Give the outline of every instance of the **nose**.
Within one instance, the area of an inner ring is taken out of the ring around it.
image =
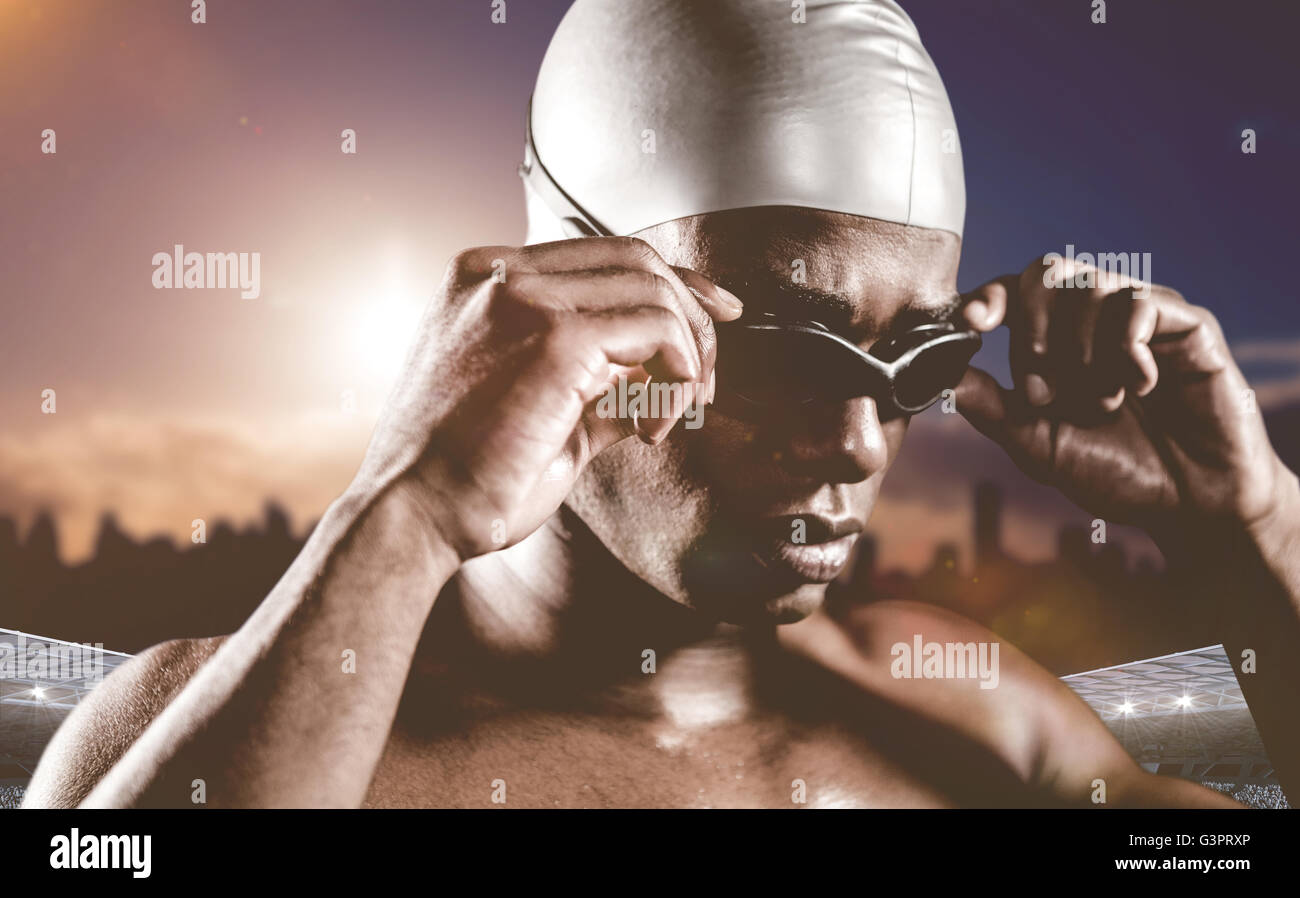
[[[787,440],[781,463],[791,474],[825,483],[855,483],[863,481],[884,470],[888,463],[888,447],[875,402],[871,398],[864,397],[838,403],[811,403],[794,412],[801,420],[791,422],[792,436]]]

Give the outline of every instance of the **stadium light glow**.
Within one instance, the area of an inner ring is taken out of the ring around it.
[[[39,700],[44,699],[45,691],[42,687],[36,686],[32,690],[33,697]]]
[[[1126,701],[1118,707],[1122,713],[1127,714],[1131,713],[1134,709],[1134,707],[1131,703]]]
[[[1191,703],[1190,697],[1185,694],[1176,700],[1176,704],[1181,707],[1190,707]]]

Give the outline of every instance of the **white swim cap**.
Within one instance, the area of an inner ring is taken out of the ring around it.
[[[942,81],[911,20],[893,0],[808,0],[806,7],[783,0],[576,0],[558,27],[542,63],[530,109],[531,144],[524,163],[530,243],[583,233],[576,222],[585,219],[607,234],[626,235],[665,221],[708,212],[765,205],[798,205],[962,233],[965,208],[964,178],[955,121]]]

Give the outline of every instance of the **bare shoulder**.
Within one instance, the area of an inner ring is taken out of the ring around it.
[[[1068,803],[1090,806],[1099,779],[1108,784],[1111,806],[1230,806],[1236,803],[1196,784],[1149,775],[1134,762],[1094,711],[1057,676],[985,627],[953,611],[920,602],[891,600],[864,605],[837,621],[822,612],[781,630],[795,630],[783,640],[860,686],[972,737],[1000,756],[1029,784]]]
[[[218,637],[171,640],[148,648],[114,671],[69,714],[46,748],[25,796],[24,807],[76,807],[228,637]]]

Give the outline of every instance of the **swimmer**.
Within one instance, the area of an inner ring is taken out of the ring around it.
[[[522,131],[528,244],[465,249],[450,263],[352,485],[330,507],[281,581],[235,634],[162,643],[124,665],[76,708],[48,748],[25,797],[28,806],[189,807],[195,779],[203,779],[208,807],[507,807],[1091,807],[1101,779],[1109,807],[1229,807],[1234,801],[1195,783],[1144,772],[1081,699],[1036,662],[964,616],[917,602],[880,601],[840,622],[822,608],[828,584],[846,564],[914,414],[951,388],[958,411],[1026,470],[1099,517],[1144,526],[1190,583],[1223,584],[1223,640],[1231,659],[1249,646],[1262,661],[1242,686],[1284,788],[1300,795],[1300,733],[1292,703],[1300,682],[1300,487],[1275,454],[1213,315],[1169,287],[1104,279],[1093,287],[1045,287],[1041,263],[957,294],[966,194],[956,125],[940,76],[907,15],[891,0],[810,4],[803,25],[740,0],[577,0],[552,38]],[[893,645],[983,645],[999,669],[988,677],[895,676]],[[598,414],[599,399],[618,378],[683,385],[657,414]],[[983,333],[1010,327],[1012,389],[967,364]],[[687,403],[702,411],[702,427],[680,427]]]

